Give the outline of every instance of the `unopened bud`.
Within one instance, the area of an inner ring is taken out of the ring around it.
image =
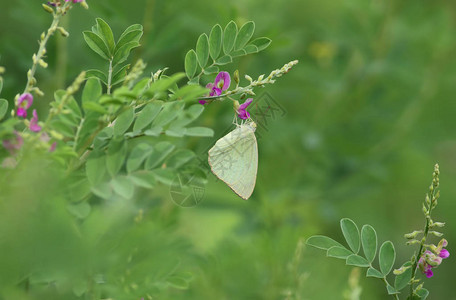
[[[414,240],[407,241],[406,244],[407,245],[421,244],[420,243],[420,241],[414,239]]]
[[[402,274],[408,269],[412,267],[410,266],[403,266],[398,269],[393,270],[393,274],[398,275]]]
[[[40,37],[42,41],[43,40],[45,39],[45,33],[43,32]]]
[[[412,239],[416,238],[417,235],[421,233],[422,233],[421,229],[420,231],[414,231],[410,233],[404,235],[404,237],[408,239]]]
[[[240,79],[239,76],[239,70],[235,70],[234,75],[233,73],[233,78],[236,84],[239,84]]]
[[[34,64],[38,63],[37,62],[37,58],[36,54],[33,54],[32,59]]]
[[[32,92],[33,92],[38,96],[44,96],[44,94],[38,87],[34,87],[32,90]]]
[[[69,34],[63,27],[59,27],[57,28],[63,37],[68,37],[69,35]]]
[[[238,112],[240,105],[238,101],[233,101],[233,107],[236,113],[237,112]]]
[[[433,234],[434,236],[441,237],[443,236],[443,233],[442,233],[435,231],[430,231],[429,233]]]
[[[250,82],[254,81],[253,80],[249,75],[245,75],[245,78]]]
[[[48,66],[48,65],[44,60],[40,59],[39,62],[40,66],[44,68],[47,68]]]
[[[264,76],[264,74],[263,74],[258,77],[258,81],[259,81],[263,80]]]
[[[49,6],[45,4],[42,4],[42,6],[46,12],[51,13],[51,14],[54,13],[54,10]]]
[[[445,223],[443,222],[434,222],[430,225],[433,227],[437,227],[441,228],[445,226]]]
[[[429,208],[431,205],[431,201],[428,194],[427,195],[426,193],[425,202]]]
[[[89,9],[89,7],[87,3],[85,2],[87,1],[83,1],[82,3],[81,1],[81,6],[85,9]]]
[[[2,66],[0,66],[0,74],[3,74],[5,72],[5,68]]]
[[[63,135],[53,130],[51,130],[50,133],[52,137],[58,140],[62,140],[64,137]]]

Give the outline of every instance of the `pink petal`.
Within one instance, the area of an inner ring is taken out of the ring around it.
[[[33,115],[32,119],[30,121],[30,125],[29,129],[34,132],[38,132],[42,129],[41,126],[38,125],[38,118],[36,110],[34,109],[32,113]]]
[[[26,118],[27,116],[27,112],[25,108],[19,107],[16,112],[16,115],[19,117]]]
[[[219,87],[218,83],[222,80],[223,80],[223,85],[221,88],[222,92],[223,90],[227,90],[230,86],[231,81],[230,76],[228,72],[222,71],[221,73],[220,71],[216,77],[215,82],[215,86]]]
[[[245,109],[252,103],[253,99],[254,98],[248,98],[244,103],[239,106],[240,109]]]
[[[29,93],[24,93],[18,98],[17,103],[18,106],[21,107],[25,108],[26,111],[32,105],[33,101],[33,96]],[[24,102],[25,102],[25,106],[21,104]]]
[[[444,259],[449,257],[450,255],[449,251],[445,249],[442,249],[439,254],[440,257]]]

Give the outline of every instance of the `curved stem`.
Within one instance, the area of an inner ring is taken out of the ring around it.
[[[112,65],[112,59],[110,60],[109,61],[108,77],[107,81],[108,79],[107,86],[107,94],[110,95],[112,82],[112,74],[113,70]]]
[[[57,8],[56,12],[53,13],[53,20],[49,28],[45,34],[40,41],[39,46],[38,52],[33,56],[33,61],[31,69],[27,73],[27,81],[26,86],[23,93],[27,93],[32,91],[35,81],[34,75],[35,75],[37,67],[40,61],[44,56],[46,52],[46,45],[49,39],[54,33],[57,29],[61,18],[68,10],[72,2],[66,2],[61,8]]]

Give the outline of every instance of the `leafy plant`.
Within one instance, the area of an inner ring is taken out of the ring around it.
[[[393,285],[388,280],[388,276],[391,272],[396,260],[396,253],[394,245],[391,241],[386,241],[378,248],[377,234],[374,228],[369,225],[363,225],[360,232],[357,225],[350,219],[345,218],[340,221],[340,226],[348,248],[327,236],[318,235],[308,238],[306,242],[309,245],[326,251],[327,256],[345,260],[346,264],[367,269],[365,276],[379,278],[385,283],[388,294],[397,299],[402,291],[409,285],[409,295],[406,299],[425,299],[429,296],[429,291],[423,287],[423,282],[414,288],[415,285],[421,281],[415,275],[418,267],[428,277],[432,276],[431,268],[435,268],[442,262],[442,258],[448,257],[449,253],[444,248],[447,244],[446,240],[442,239],[438,246],[426,244],[428,235],[431,231],[436,236],[440,237],[444,234],[429,230],[438,227],[443,227],[444,223],[434,222],[431,218],[431,211],[436,207],[439,194],[439,168],[437,164],[434,170],[432,183],[423,206],[426,221],[425,229],[421,231],[415,231],[404,236],[409,240],[408,245],[419,244],[418,252],[414,253],[409,261],[403,263],[401,267],[393,272],[395,276]],[[378,250],[378,268],[373,264],[377,255]],[[419,240],[414,239],[420,234],[423,234],[423,238]],[[359,253],[362,245],[363,254]]]

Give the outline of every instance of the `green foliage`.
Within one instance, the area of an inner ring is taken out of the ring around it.
[[[219,72],[218,67],[232,62],[232,58],[243,56],[250,54],[257,53],[267,48],[272,41],[264,37],[256,39],[249,43],[255,31],[255,25],[253,21],[246,22],[239,30],[235,22],[231,21],[226,26],[224,31],[218,23],[211,30],[209,37],[205,34],[200,35],[197,41],[196,47],[196,51],[192,49],[187,52],[184,65],[186,74],[191,83],[198,83],[202,75],[207,75]],[[208,65],[209,56],[212,60],[212,63]],[[223,56],[221,54],[223,48]]]
[[[341,230],[350,250],[328,237],[319,235],[308,238],[306,242],[309,245],[320,249],[327,250],[327,256],[346,260],[346,264],[359,267],[368,268],[365,276],[379,278],[385,281],[388,294],[393,295],[398,294],[401,289],[405,287],[404,285],[405,275],[396,278],[395,287],[391,286],[388,282],[386,278],[391,271],[395,261],[396,253],[392,242],[386,240],[381,246],[379,252],[378,260],[380,271],[373,267],[372,263],[376,257],[377,249],[377,237],[375,229],[369,225],[363,225],[360,235],[357,225],[350,219],[345,218],[340,221]],[[358,254],[361,243],[362,245],[364,256]],[[405,283],[408,284],[410,277]]]
[[[6,114],[8,109],[8,101],[5,99],[0,99],[0,120],[2,120]]]

